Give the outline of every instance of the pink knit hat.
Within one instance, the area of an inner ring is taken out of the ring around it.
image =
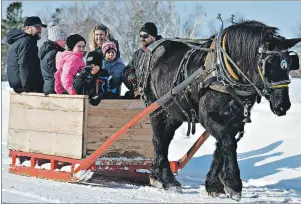
[[[105,56],[106,52],[110,50],[111,49],[112,49],[116,52],[117,52],[117,48],[114,42],[105,42],[102,47],[102,51]]]

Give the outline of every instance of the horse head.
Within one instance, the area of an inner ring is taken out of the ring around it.
[[[289,71],[299,69],[299,62],[298,57],[299,56],[287,50],[301,41],[301,38],[291,39],[286,39],[278,34],[278,29],[256,21],[248,21],[233,25],[225,29],[225,33],[227,33],[227,47],[229,55],[240,68],[244,76],[237,72],[237,77],[241,81],[247,84],[251,83],[260,96],[264,96],[270,103],[270,107],[274,114],[281,116],[285,115],[291,106],[288,89],[290,81],[289,76]]]

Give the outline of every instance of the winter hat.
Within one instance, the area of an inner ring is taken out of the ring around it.
[[[24,22],[24,27],[29,26],[38,26],[47,27],[47,25],[43,24],[42,25],[41,19],[37,16],[31,16],[27,18],[26,18]]]
[[[98,52],[94,51],[90,52],[89,52],[87,56],[86,63],[86,65],[90,65],[92,64],[96,65],[101,66],[102,62],[103,58],[102,60],[103,56]]]
[[[48,39],[54,42],[57,41],[62,40],[66,40],[68,36],[66,32],[63,29],[56,25],[55,24],[54,22],[50,22],[47,27],[48,31]]]
[[[77,43],[81,41],[84,41],[85,43],[86,45],[86,43],[85,39],[81,36],[77,34],[73,34],[75,35],[71,35],[67,38],[66,43],[69,50],[72,50]]]
[[[112,49],[116,52],[117,52],[117,48],[114,42],[105,42],[102,46],[102,51],[105,56],[106,52],[110,50],[111,49]]]
[[[142,31],[147,33],[155,37],[157,37],[157,32],[158,34],[157,28],[155,24],[151,22],[148,22],[146,23],[141,27],[140,32]]]

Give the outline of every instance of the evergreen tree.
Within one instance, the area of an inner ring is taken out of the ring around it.
[[[6,56],[8,48],[8,44],[6,42],[6,38],[5,38],[8,32],[13,28],[23,28],[25,18],[22,17],[22,11],[23,13],[22,6],[22,2],[12,2],[8,7],[6,11],[6,18],[2,19],[1,32],[1,36],[2,40],[1,45],[1,80],[3,81],[7,80],[6,71]]]

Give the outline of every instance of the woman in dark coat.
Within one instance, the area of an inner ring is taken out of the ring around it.
[[[63,29],[51,22],[52,23],[49,23],[47,27],[48,31],[48,41],[44,42],[39,51],[39,56],[41,64],[41,69],[44,81],[44,84],[43,91],[45,95],[51,94],[55,94],[54,85],[55,80],[54,78],[54,74],[57,70],[55,65],[55,61],[56,55],[58,52],[62,52],[66,49],[64,49],[66,42],[67,37],[68,37],[66,32]]]

